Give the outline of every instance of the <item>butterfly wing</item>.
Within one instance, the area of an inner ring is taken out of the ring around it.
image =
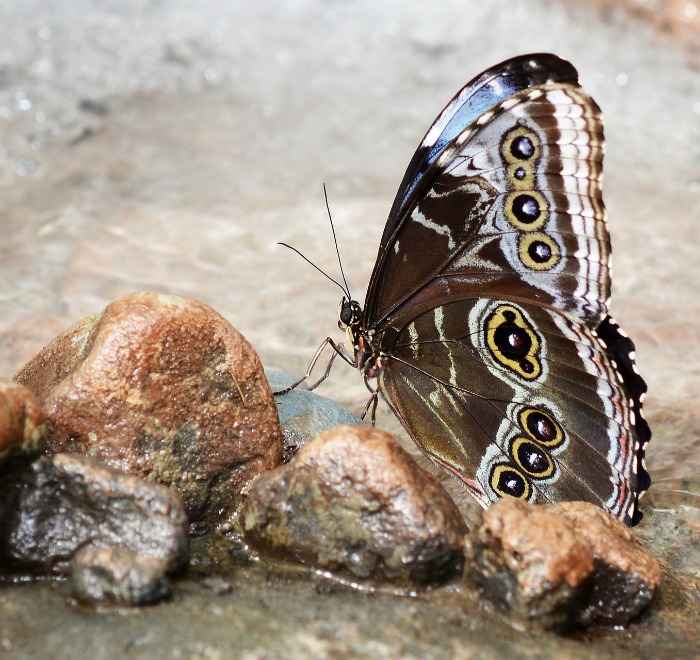
[[[510,296],[536,300],[575,314],[596,325],[606,316],[610,287],[609,264],[610,247],[601,192],[602,162],[604,145],[600,112],[596,104],[580,87],[567,83],[549,83],[515,93],[469,124],[426,171],[401,216],[387,221],[393,227],[390,238],[381,244],[364,309],[370,324],[385,323],[399,328],[404,319],[401,307],[406,302],[411,316],[419,304],[432,305],[435,297],[448,300],[459,292],[508,292]],[[426,301],[415,294],[422,291]]]
[[[610,287],[610,247],[601,192],[603,136],[599,109],[566,68],[541,55],[514,59],[489,71],[455,97],[431,128],[408,169],[386,228],[368,292],[363,323],[366,332],[379,337],[379,352],[384,356],[379,381],[381,391],[419,446],[431,457],[461,478],[484,505],[505,494],[540,501],[580,499],[596,502],[629,523],[635,520],[637,495],[649,482],[641,462],[649,428],[641,429],[641,395],[646,385],[634,372],[632,350],[606,319]],[[468,103],[498,80],[510,80],[498,100],[478,116]],[[596,331],[602,323],[618,346],[617,354]],[[514,74],[526,65],[539,73],[535,79]],[[624,377],[617,362],[632,365]]]
[[[528,56],[514,58],[484,72],[465,85],[446,106],[424,137],[411,160],[399,188],[382,238],[380,252],[390,242],[395,226],[394,220],[400,218],[416,192],[426,173],[442,153],[467,126],[507,98],[522,90],[553,82],[577,84],[578,76],[574,67],[568,62],[551,54],[542,53]]]
[[[490,298],[474,298],[448,303],[425,312],[410,322],[397,338],[379,383],[390,405],[414,439],[433,459],[465,482],[477,499],[485,505],[505,495],[546,503],[567,500],[586,500],[598,504],[629,524],[635,519],[637,491],[649,484],[638,476],[638,440],[645,432],[643,419],[637,420],[631,389],[599,334],[568,315],[540,305]]]

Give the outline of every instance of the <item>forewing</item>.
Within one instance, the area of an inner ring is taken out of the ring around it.
[[[487,70],[472,80],[458,92],[439,115],[424,137],[411,160],[398,191],[382,238],[380,251],[389,243],[397,222],[420,190],[425,174],[464,129],[506,99],[521,91],[550,83],[564,83],[577,84],[578,76],[574,67],[568,62],[551,54],[539,53],[513,58]]]
[[[549,83],[513,94],[470,124],[439,156],[424,175],[421,194],[412,196],[412,203],[397,222],[388,221],[395,228],[380,249],[365,305],[365,327],[384,325],[398,331],[418,312],[459,297],[490,296],[535,302],[569,312],[593,328],[606,316],[610,285],[609,265],[610,247],[601,192],[603,136],[600,112],[593,100],[576,84]]]

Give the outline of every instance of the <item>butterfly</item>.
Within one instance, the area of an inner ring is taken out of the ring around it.
[[[637,500],[651,483],[643,459],[651,433],[641,411],[646,384],[636,370],[633,343],[608,314],[611,282],[610,245],[601,187],[604,140],[600,109],[579,84],[574,66],[551,54],[531,54],[505,61],[474,78],[452,99],[430,127],[409,164],[385,225],[363,309],[347,292],[339,307],[339,322],[355,352],[349,360],[359,369],[370,390],[381,394],[416,444],[428,457],[458,478],[484,507],[505,496],[540,503],[581,500],[596,503],[630,526],[642,519]]]

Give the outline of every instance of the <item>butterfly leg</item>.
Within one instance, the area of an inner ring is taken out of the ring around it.
[[[332,338],[327,337],[318,348],[311,361],[304,375],[288,387],[278,391],[273,392],[273,395],[281,395],[289,393],[309,378],[327,344],[332,347],[333,353],[326,367],[324,374],[308,388],[313,391],[319,385],[328,378],[334,361],[338,355],[352,366],[356,366],[353,358],[347,352],[342,344],[338,344]]]
[[[371,410],[371,414],[370,416],[371,424],[374,428],[376,420],[376,411],[378,403],[378,390],[372,388],[367,380],[365,380],[365,384],[371,395],[370,399],[369,399],[361,416],[361,419],[364,420],[367,414]]]

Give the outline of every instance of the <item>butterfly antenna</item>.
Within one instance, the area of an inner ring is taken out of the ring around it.
[[[324,196],[328,214],[333,236],[336,251],[340,268],[340,270],[345,287],[344,288],[344,292],[347,296],[348,301],[352,299],[347,281],[345,276],[339,251],[339,247],[329,205],[327,191],[325,183],[323,185]]]
[[[349,295],[349,292],[337,281],[331,277],[309,259],[304,255],[297,249],[290,245],[283,242],[278,242],[278,244],[288,248],[296,253],[325,277],[329,280],[335,284],[343,291],[344,295]]]

